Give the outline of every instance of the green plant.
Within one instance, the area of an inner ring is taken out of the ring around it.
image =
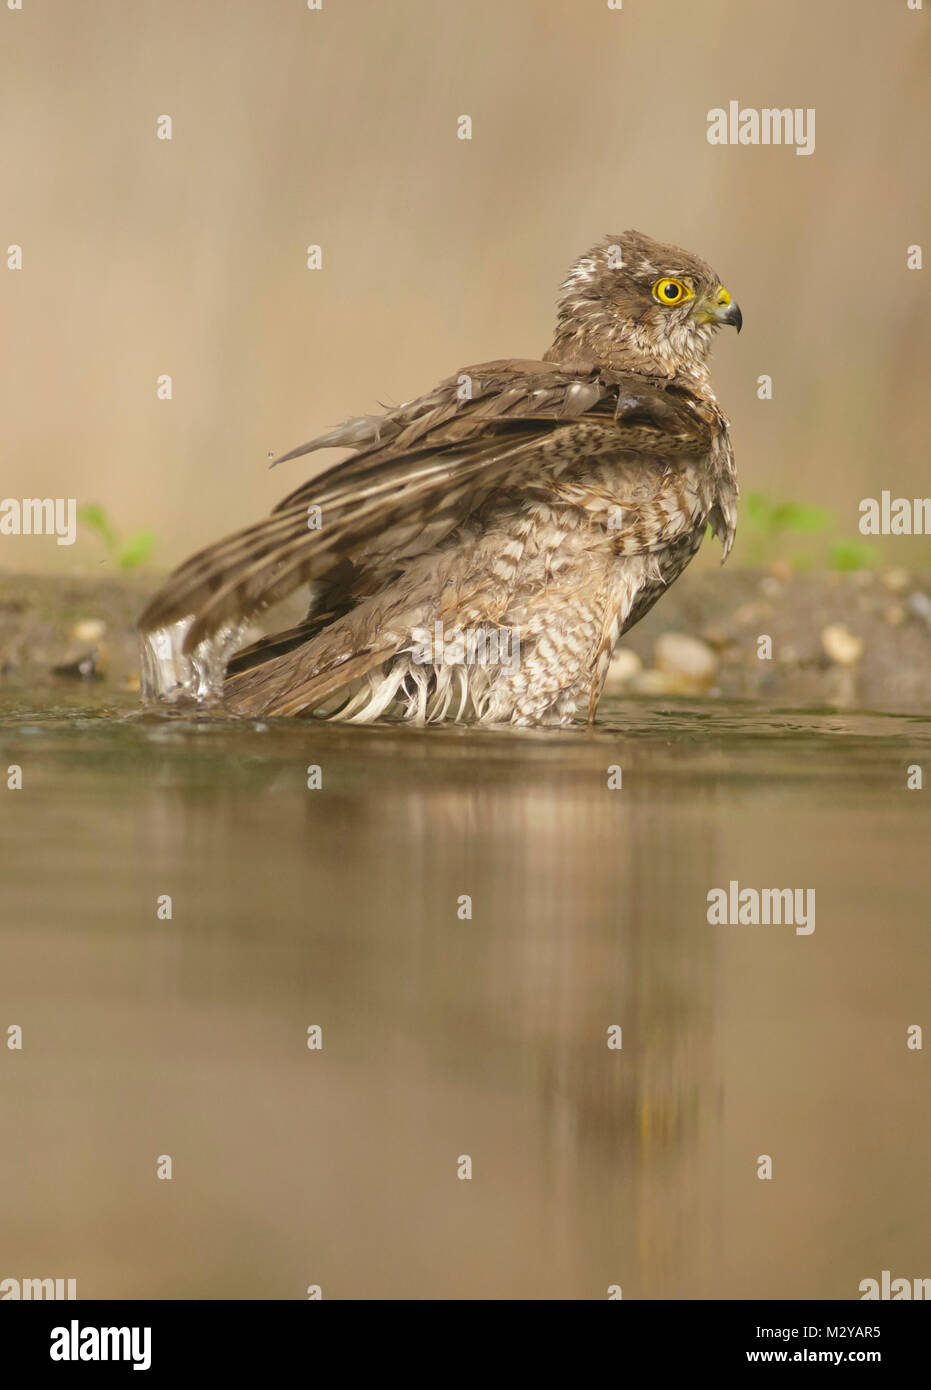
[[[832,543],[830,547],[828,560],[830,567],[836,570],[845,572],[854,571],[868,567],[872,559],[872,554],[869,548],[860,540],[854,538],[838,540]]]
[[[748,496],[744,509],[745,515],[751,524],[757,527],[768,537],[772,539],[786,532],[814,534],[828,529],[833,523],[833,515],[828,509],[795,502],[771,503],[761,494],[755,493]]]
[[[116,564],[123,569],[132,569],[142,564],[147,559],[155,544],[155,534],[148,530],[142,530],[134,533],[122,541],[109,519],[104,508],[97,504],[89,504],[79,508],[77,514],[79,520],[85,523],[98,534]]]
[[[873,557],[870,550],[855,538],[828,539],[825,535],[835,524],[834,514],[827,508],[795,502],[773,502],[761,494],[753,493],[748,496],[741,509],[741,527],[748,563],[765,567],[778,559],[787,560],[796,571],[810,570],[816,561],[838,570],[856,570],[868,565]],[[799,549],[797,543],[798,537],[806,537],[806,544]]]

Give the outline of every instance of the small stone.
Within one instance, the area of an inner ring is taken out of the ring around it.
[[[822,647],[829,660],[838,665],[845,666],[853,666],[860,660],[864,649],[863,640],[842,624],[831,624],[822,629],[821,636]]]
[[[84,680],[95,680],[103,678],[106,665],[106,658],[103,649],[95,648],[74,659],[52,667],[52,673],[57,676],[66,678]]]
[[[887,607],[884,611],[884,618],[886,623],[893,626],[900,626],[905,622],[907,615],[906,611],[903,605],[899,604],[895,604]]]
[[[734,639],[728,630],[722,626],[711,625],[706,627],[702,631],[702,639],[716,651],[723,651],[733,645]]]
[[[82,619],[75,623],[71,630],[71,639],[78,644],[91,646],[100,642],[106,630],[106,625],[104,621],[99,619]]]
[[[641,673],[644,664],[634,651],[623,647],[616,650],[609,666],[606,684],[606,688],[619,687],[624,686]]]
[[[917,617],[921,618],[931,627],[931,599],[919,589],[910,594],[907,603],[908,609]]]
[[[672,685],[664,672],[652,668],[640,672],[634,682],[634,688],[637,693],[649,695],[661,695],[672,693]]]
[[[657,640],[654,655],[657,668],[665,675],[673,688],[689,692],[707,689],[713,682],[717,668],[717,657],[709,645],[697,638],[685,634],[672,632],[664,634]]]
[[[910,574],[903,568],[894,568],[884,573],[881,577],[881,581],[885,588],[894,593],[904,593],[908,588],[911,582]]]

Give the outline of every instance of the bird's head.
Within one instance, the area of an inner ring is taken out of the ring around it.
[[[562,286],[555,342],[546,355],[548,360],[591,360],[623,370],[633,370],[666,377],[684,375],[706,381],[708,376],[707,359],[715,331],[722,326],[742,327],[742,313],[712,268],[699,258],[676,247],[660,243],[634,230],[604,239],[578,260]]]

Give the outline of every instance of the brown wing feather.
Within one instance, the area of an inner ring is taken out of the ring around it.
[[[513,486],[553,460],[572,440],[595,455],[602,449],[665,457],[707,451],[714,426],[700,402],[685,388],[665,386],[632,374],[615,376],[543,362],[493,363],[466,369],[433,392],[382,417],[350,421],[284,456],[282,461],[328,447],[350,446],[360,451],[292,492],[267,518],[199,552],[175,571],[138,620],[143,631],[195,614],[185,642],[187,652],[231,618],[241,618],[315,580],[324,580],[338,565],[352,564],[360,589],[390,561],[420,553],[436,545],[499,485]],[[321,507],[322,528],[308,530],[308,506]],[[462,376],[471,381],[471,400],[457,399]]]

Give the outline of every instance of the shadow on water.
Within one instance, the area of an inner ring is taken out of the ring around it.
[[[859,1281],[886,1268],[907,1278],[927,1274],[927,1065],[906,1043],[907,1026],[924,1021],[928,995],[928,793],[907,790],[908,766],[931,768],[931,719],[667,701],[606,701],[595,731],[410,730],[142,716],[127,698],[90,710],[81,693],[39,712],[12,693],[0,711],[1,767],[22,766],[23,790],[0,797],[3,856],[0,1028],[23,1027],[23,1051],[0,1050],[5,1139],[0,1154],[1,1277],[76,1276],[79,1297],[300,1297],[314,1283],[329,1297],[604,1297],[614,1283],[629,1297],[857,1297]],[[816,889],[816,927],[708,925],[707,892],[729,885]],[[172,1181],[156,1180],[157,1159],[172,1156]],[[757,1179],[759,1155],[772,1156],[773,1181]],[[323,1050],[307,1049],[308,1026],[322,1027]],[[321,788],[308,789],[308,767],[320,767]],[[622,1049],[607,1047],[611,1026],[621,1028]],[[467,1153],[474,1177],[456,1178]]]

